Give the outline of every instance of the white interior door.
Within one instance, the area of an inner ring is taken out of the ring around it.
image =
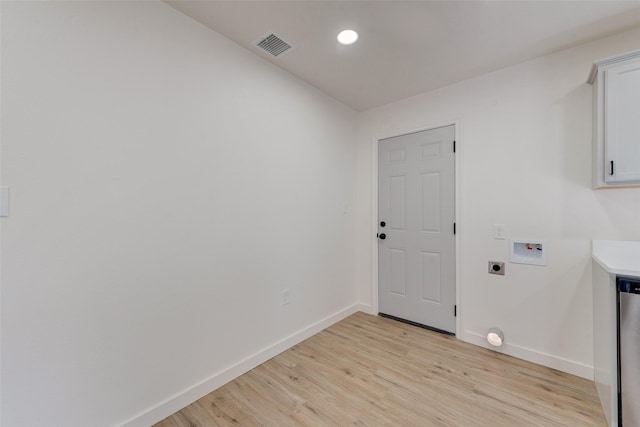
[[[454,125],[386,139],[379,141],[379,167],[378,171],[379,195],[378,219],[379,313],[406,320],[451,333],[455,333],[455,214]]]

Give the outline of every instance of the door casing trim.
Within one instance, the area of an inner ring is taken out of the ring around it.
[[[372,245],[372,282],[371,297],[373,312],[379,313],[379,302],[378,293],[379,289],[378,270],[378,240],[376,236],[378,229],[378,174],[379,142],[384,139],[416,133],[453,125],[454,129],[454,138],[456,142],[456,154],[454,158],[454,189],[455,221],[458,226],[455,238],[455,268],[456,276],[455,283],[457,314],[456,319],[456,338],[461,336],[462,317],[464,313],[460,296],[460,240],[459,213],[460,155],[463,145],[461,140],[459,120],[452,120],[436,123],[432,123],[423,127],[404,130],[389,135],[373,136],[372,141],[372,202],[371,210],[372,214],[372,229],[370,234]]]

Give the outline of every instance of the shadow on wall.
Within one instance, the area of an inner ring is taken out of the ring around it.
[[[584,123],[591,123],[592,112],[591,107],[591,96],[592,86],[585,82],[565,95],[554,104],[554,108],[561,109],[560,113],[563,139],[562,162],[562,169],[565,183],[571,183],[579,187],[591,188],[591,129]]]

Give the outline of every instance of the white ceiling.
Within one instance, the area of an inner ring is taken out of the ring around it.
[[[291,1],[178,1],[167,1],[167,3],[200,22],[358,111],[366,110],[454,83],[475,76],[631,28],[640,26],[640,0],[630,1],[605,0],[595,1]],[[296,47],[275,60],[251,44],[272,31]],[[336,33],[345,28],[355,29],[360,35],[359,41],[349,47],[336,43]]]

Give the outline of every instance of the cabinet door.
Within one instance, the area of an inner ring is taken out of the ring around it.
[[[606,70],[605,79],[605,102],[604,115],[605,151],[604,180],[608,183],[640,181],[640,60],[635,62],[618,65]]]

